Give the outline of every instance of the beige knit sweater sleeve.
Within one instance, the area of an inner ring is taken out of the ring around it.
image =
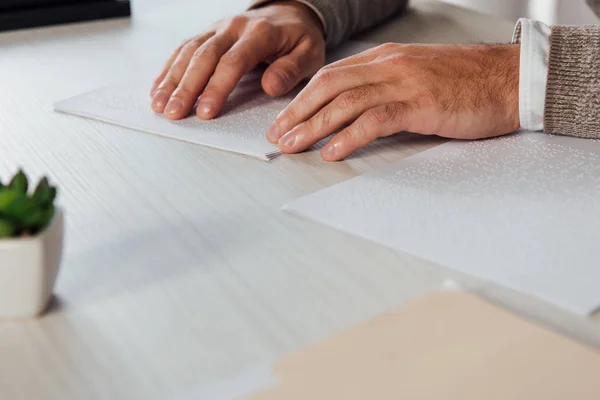
[[[544,131],[549,133],[591,138],[600,138],[600,25],[590,25],[586,26],[552,26],[549,62],[549,67],[544,116]],[[600,16],[600,0],[587,0],[595,13]]]
[[[549,133],[592,138],[600,138],[600,25],[589,26],[552,26],[549,68],[544,117],[544,130]],[[376,24],[405,8],[409,0],[296,0],[312,8],[319,16],[324,24],[327,42],[330,47],[336,46],[351,35]],[[586,0],[591,7],[600,17],[600,0]],[[275,0],[253,0],[252,7],[262,5]]]

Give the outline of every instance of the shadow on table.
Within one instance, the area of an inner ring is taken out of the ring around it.
[[[448,141],[448,139],[432,135],[422,135],[406,132],[401,132],[391,136],[381,138],[363,148],[358,150],[346,159],[349,160],[373,157],[382,157],[387,159],[391,157],[391,160],[398,160],[420,152],[444,143]],[[401,157],[397,156],[401,153]]]
[[[410,156],[442,144],[448,141],[448,139],[433,135],[422,135],[406,132],[400,132],[400,133],[379,139],[356,151],[344,160],[349,162],[356,161],[382,160],[386,162],[393,162]],[[313,156],[320,159],[320,150],[333,136],[322,140],[306,151],[312,154],[309,160],[314,162]]]
[[[48,305],[41,316],[40,317],[44,317],[51,316],[60,312],[64,307],[64,303],[61,299],[61,298],[54,294],[53,294],[50,300]]]
[[[179,221],[161,226],[112,238],[111,240],[68,257],[65,261],[58,279],[56,292],[65,302],[58,302],[56,309],[69,308],[70,304],[80,305],[128,292],[135,292],[146,286],[160,283],[173,278],[192,273],[209,274],[216,268],[222,269],[235,265],[233,260],[235,255],[253,251],[262,234],[261,227],[250,227],[241,229],[233,220],[248,211],[237,210],[228,215],[216,215],[197,220]],[[257,231],[247,232],[251,229]]]

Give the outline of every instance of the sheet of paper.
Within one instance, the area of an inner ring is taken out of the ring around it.
[[[372,399],[383,400],[413,399],[426,400],[531,400],[535,399],[554,400],[574,399],[581,400],[597,400],[600,396],[600,353],[502,310],[472,294],[453,292],[438,292],[429,295],[287,355],[273,364],[268,378],[264,367],[218,385],[211,389],[188,394],[181,400],[328,400],[333,399],[356,400]]]
[[[182,121],[171,121],[153,112],[150,107],[149,91],[151,86],[149,82],[127,82],[100,89],[59,102],[54,105],[55,110],[161,136],[224,150],[243,154],[265,160],[272,159],[280,154],[278,147],[266,140],[266,130],[281,110],[287,106],[299,89],[288,95],[278,98],[271,98],[263,92],[260,81],[262,73],[257,70],[246,76],[230,96],[223,112],[218,118],[210,121],[203,121],[192,115]],[[375,45],[371,43],[355,42],[349,43],[327,57],[329,63],[361,52]]]
[[[533,295],[579,314],[587,315],[600,307],[600,141],[525,132],[511,136],[483,141],[462,142],[453,141],[400,161],[381,170],[358,177],[292,202],[283,209],[340,230]]]

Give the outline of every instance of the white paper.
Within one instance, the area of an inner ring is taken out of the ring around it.
[[[266,130],[281,110],[285,108],[297,93],[299,89],[283,97],[273,98],[265,94],[261,87],[262,71],[255,71],[245,76],[229,98],[224,110],[219,117],[209,121],[200,120],[194,115],[179,121],[171,121],[151,110],[149,93],[151,82],[142,81],[123,83],[97,90],[59,102],[54,105],[55,110],[161,136],[247,155],[264,160],[269,160],[281,154],[277,146],[266,140]],[[374,45],[362,42],[350,42],[345,46],[328,56],[329,63],[363,51]]]
[[[453,141],[408,158],[381,170],[355,178],[290,203],[283,209],[346,232],[533,295],[582,315],[590,314],[600,306],[600,141],[524,132],[512,136],[489,140],[467,142]]]

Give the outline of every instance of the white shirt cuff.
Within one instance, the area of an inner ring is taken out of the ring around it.
[[[551,28],[541,22],[527,19],[519,19],[514,32],[513,43],[521,43],[520,61],[519,110],[521,128],[534,131],[541,131],[544,127],[544,111],[548,69]]]

